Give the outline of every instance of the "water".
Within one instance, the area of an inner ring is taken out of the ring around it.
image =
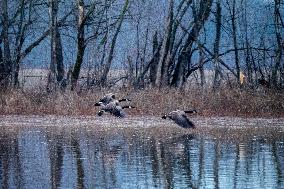
[[[134,117],[125,119],[88,117],[18,116],[1,116],[0,121],[0,188],[36,188],[40,189],[51,188],[207,188],[284,188],[284,119],[252,119],[230,118],[192,118],[197,126],[197,130],[185,130],[168,121],[153,117]]]

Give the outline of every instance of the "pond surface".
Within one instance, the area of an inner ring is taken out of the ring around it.
[[[247,119],[226,117],[222,118],[209,118],[195,117],[191,119],[196,123],[197,129],[193,130],[187,130],[179,127],[168,120],[164,120],[154,117],[133,117],[122,119],[107,117],[100,118],[94,117],[16,116],[0,116],[0,188],[36,188],[40,189],[51,188],[162,188],[275,188],[284,188],[284,119]]]

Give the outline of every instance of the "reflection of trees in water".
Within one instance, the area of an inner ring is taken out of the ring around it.
[[[13,132],[11,134],[2,128],[0,131],[0,186],[2,186],[2,188],[11,188],[11,183],[13,183],[13,187],[17,188],[21,188],[23,179],[22,174],[22,164],[21,162],[19,149],[18,138],[17,134]]]
[[[214,187],[215,189],[219,189],[219,168],[220,152],[220,144],[217,142],[215,142],[214,145],[214,155],[215,153],[214,158],[213,169],[214,181],[215,185]]]
[[[155,185],[158,185],[157,177],[158,179],[160,174],[160,170],[159,168],[161,167],[159,159],[160,156],[161,158],[161,153],[159,149],[159,142],[154,138],[156,137],[151,137],[149,141],[149,156],[152,161],[151,167],[152,171],[152,177]]]
[[[186,176],[186,184],[188,188],[192,188],[192,177],[191,179],[192,172],[190,164],[191,162],[189,153],[190,151],[191,140],[192,142],[193,138],[191,135],[185,135],[175,138],[174,138],[164,143],[162,143],[162,154],[161,159],[163,166],[163,171],[165,176],[166,184],[167,182],[166,188],[170,188],[174,187],[175,181],[173,180],[178,179],[180,178],[178,177],[184,178],[185,174]]]
[[[127,139],[127,141],[130,159],[126,160],[129,165],[135,162],[136,169],[151,169],[151,175],[145,175],[144,180],[145,185],[148,186],[151,184],[148,177],[151,176],[154,186],[162,186],[165,188],[170,188],[174,187],[175,179],[175,175],[178,172],[182,172],[189,177],[188,182],[187,180],[188,187],[192,187],[190,180],[191,171],[190,164],[189,150],[190,147],[189,144],[193,137],[189,135],[178,137],[163,139],[156,138],[155,135],[150,136],[137,133]],[[147,170],[136,171],[138,178],[141,172],[147,174]],[[178,170],[176,169],[178,165]]]
[[[8,136],[3,135],[1,136],[0,153],[0,158],[2,171],[1,172],[3,176],[2,177],[3,180],[2,183],[3,188],[9,188],[8,182],[9,178],[9,157],[11,152],[10,147],[11,146],[7,145],[7,141],[9,140]]]
[[[80,149],[80,145],[79,142],[76,137],[74,132],[71,132],[71,144],[73,148],[73,152],[75,153],[76,162],[77,172],[77,188],[79,189],[83,189],[84,187],[84,170],[82,156]]]
[[[121,185],[128,183],[133,187],[140,187],[142,183],[147,187],[153,187],[172,188],[180,186],[184,188],[198,188],[207,187],[220,188],[250,186],[253,179],[258,178],[257,183],[260,187],[264,182],[272,182],[272,186],[277,188],[283,186],[284,148],[283,142],[272,142],[253,140],[242,143],[196,138],[191,135],[180,135],[168,137],[169,136],[162,137],[136,130],[126,133],[122,130],[117,131],[99,132],[89,132],[86,130],[71,130],[65,131],[42,131],[46,137],[48,154],[42,161],[46,161],[50,162],[50,170],[45,170],[49,172],[51,183],[51,188],[60,188],[63,181],[72,183],[75,182],[77,188],[121,188]],[[21,188],[24,177],[29,176],[23,174],[23,168],[22,155],[19,148],[19,140],[21,140],[16,132],[11,133],[2,129],[0,131],[0,188]],[[70,175],[70,171],[74,171],[75,176],[63,179],[63,175]],[[36,143],[40,144],[42,139],[37,139]],[[11,180],[15,183],[12,187]],[[255,171],[261,169],[261,173]],[[27,145],[22,147],[32,147]],[[37,155],[35,150],[33,155]]]
[[[102,178],[102,180],[98,180],[98,181],[101,187],[106,188],[117,188],[117,174],[119,174],[117,170],[118,163],[118,159],[125,144],[124,145],[124,140],[119,134],[113,133],[109,135],[104,135],[98,136],[94,139],[96,139],[95,143],[97,143],[98,148],[97,155],[96,157],[98,161],[98,165],[95,165],[99,168],[95,169]]]
[[[15,163],[12,163],[14,167],[13,169],[15,172],[14,176],[15,174],[14,180],[15,178],[15,184],[17,188],[21,188],[21,184],[23,180],[22,177],[22,164],[20,158],[20,153],[19,148],[18,137],[13,137],[13,139],[11,143],[11,149],[12,153],[10,157],[10,161],[11,160]]]
[[[274,164],[277,175],[278,180],[278,184],[279,186],[283,186],[284,184],[284,152],[284,142],[280,143],[277,146],[276,142],[273,142],[272,145],[272,153],[274,158],[273,159]],[[282,184],[281,181],[281,177],[282,179]]]
[[[47,139],[50,163],[50,172],[51,184],[52,184],[51,188],[54,189],[58,188],[60,187],[60,183],[62,176],[62,172],[63,160],[64,152],[62,142],[60,137],[57,133],[53,132],[47,132]]]

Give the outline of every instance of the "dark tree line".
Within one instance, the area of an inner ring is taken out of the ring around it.
[[[20,87],[19,72],[26,58],[33,53],[35,49],[43,43],[48,43],[50,50],[41,53],[50,52],[48,77],[46,85],[47,91],[51,91],[68,88],[72,90],[83,86],[78,81],[83,74],[87,76],[87,88],[100,87],[109,87],[119,82],[135,88],[152,87],[171,87],[182,88],[189,84],[188,79],[194,75],[197,79],[198,84],[211,86],[216,90],[224,81],[233,79],[239,87],[243,82],[243,75],[247,85],[253,88],[258,85],[260,79],[267,81],[274,87],[283,88],[284,71],[283,50],[283,33],[284,27],[283,20],[284,4],[279,0],[264,3],[262,7],[264,11],[273,12],[273,16],[268,17],[262,21],[262,25],[258,23],[253,23],[252,2],[247,0],[170,0],[164,5],[162,1],[144,0],[74,0],[70,1],[58,0],[1,0],[0,51],[0,84],[3,89]],[[115,78],[110,77],[113,64],[118,61],[118,57],[125,57],[120,64],[120,69],[127,72]],[[67,65],[64,50],[71,40],[75,42],[75,48],[71,50],[75,58]],[[262,32],[253,38],[253,31],[255,27],[263,28]],[[91,60],[88,58],[86,54],[91,54]],[[159,8],[161,12],[155,13]],[[71,31],[71,35],[65,31]]]

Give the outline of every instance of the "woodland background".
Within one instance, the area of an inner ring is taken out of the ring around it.
[[[117,90],[124,96],[136,97],[141,107],[141,112],[152,112],[155,110],[147,110],[145,100],[161,98],[169,94],[175,101],[166,109],[161,105],[161,111],[177,106],[196,106],[211,114],[219,110],[225,111],[231,105],[233,114],[246,114],[250,112],[254,115],[264,114],[275,115],[282,114],[284,107],[283,103],[284,73],[283,49],[284,45],[284,2],[280,0],[1,0],[0,57],[1,113],[44,112],[65,114],[61,107],[57,112],[55,106],[73,106],[67,111],[83,114],[86,107],[78,102],[84,101],[91,102],[104,91]],[[29,88],[24,87],[28,75],[35,75],[38,70],[43,81],[32,83]],[[93,104],[89,103],[87,107],[91,110]],[[185,98],[178,101],[180,95]],[[58,99],[61,103],[53,103]],[[165,103],[171,103],[169,98]]]

